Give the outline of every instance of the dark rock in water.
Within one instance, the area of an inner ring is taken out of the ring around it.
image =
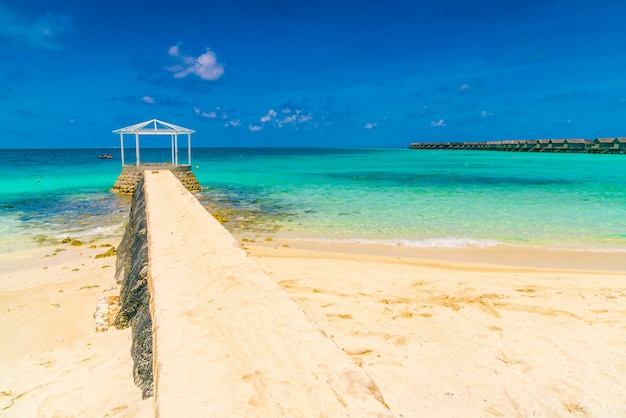
[[[143,191],[143,179],[141,179],[133,195],[129,219],[123,238],[117,250],[116,272],[115,277],[117,282],[121,284],[120,297],[120,310],[115,320],[115,327],[120,328],[132,327],[132,344],[131,353],[134,362],[133,373],[135,384],[141,389],[144,398],[150,397],[153,393],[152,346],[152,322],[149,305],[150,301],[147,278],[148,274],[148,257],[147,226],[145,206],[145,197]]]
[[[132,195],[139,186],[138,185],[142,178],[142,172],[130,172],[126,173],[122,172],[119,176],[111,190],[112,192],[122,194]]]
[[[165,166],[157,163],[157,165],[123,166],[122,172],[117,179],[110,192],[121,194],[132,195],[139,186],[139,182],[143,179],[143,171],[148,170],[167,170],[173,173],[185,188],[192,193],[196,193],[202,190],[202,188],[194,174],[190,166]]]
[[[98,254],[94,257],[97,258],[95,259],[108,257],[116,255],[116,251],[114,247],[113,247],[104,253]]]

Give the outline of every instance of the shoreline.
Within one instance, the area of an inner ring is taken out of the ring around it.
[[[289,249],[319,253],[318,257],[334,253],[360,257],[368,256],[401,260],[405,262],[442,263],[509,267],[525,269],[544,269],[575,270],[606,272],[626,272],[626,255],[621,251],[548,249],[544,248],[506,246],[502,245],[480,248],[471,247],[455,248],[429,247],[410,247],[410,246],[352,242],[334,242],[286,238],[275,236],[269,236],[253,239],[238,233],[235,237],[244,247],[258,247],[278,249]]]

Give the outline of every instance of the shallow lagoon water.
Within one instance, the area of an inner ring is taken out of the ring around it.
[[[475,151],[388,149],[199,148],[193,150],[192,167],[204,189],[199,199],[206,204],[228,208],[230,216],[243,220],[230,227],[244,226],[246,233],[269,233],[285,237],[333,241],[353,241],[424,247],[483,247],[499,245],[626,251],[626,155],[548,154]],[[110,194],[109,190],[120,172],[119,149],[53,150],[3,150],[4,162],[0,169],[0,254],[66,236],[90,238],[113,236],[122,232],[128,211],[128,198]],[[168,161],[171,150],[142,149],[142,161]],[[111,151],[114,160],[99,160],[97,155]]]
[[[537,154],[469,151],[427,151],[400,149],[363,149],[299,150],[277,149],[256,151],[226,150],[212,156],[199,153],[195,160],[202,162],[196,174],[208,193],[216,193],[242,206],[252,207],[274,215],[272,219],[282,235],[330,240],[354,240],[420,246],[489,246],[499,244],[591,249],[626,249],[626,181],[618,175],[626,166],[626,158],[621,155]]]

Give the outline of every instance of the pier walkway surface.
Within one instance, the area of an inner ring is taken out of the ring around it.
[[[148,279],[153,327],[153,352],[154,398],[156,415],[165,417],[182,416],[392,416],[373,380],[313,322],[279,285],[252,260],[228,232],[168,170],[144,172],[144,190],[146,202],[149,268]]]

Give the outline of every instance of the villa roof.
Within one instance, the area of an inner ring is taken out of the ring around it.
[[[196,131],[166,122],[155,119],[154,119],[122,128],[113,131],[113,133],[126,134],[156,135],[189,134],[193,133]]]
[[[596,140],[595,141],[603,143],[612,143],[617,138],[596,138]]]

